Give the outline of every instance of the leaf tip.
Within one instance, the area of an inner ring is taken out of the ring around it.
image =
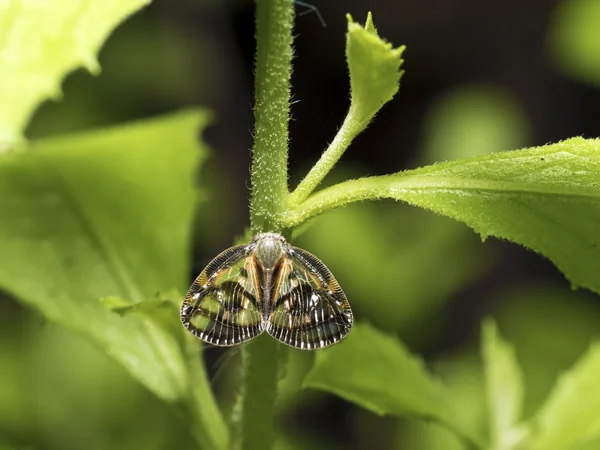
[[[52,83],[47,85],[46,92],[47,98],[57,102],[62,100],[64,96],[64,94],[61,86],[60,83],[54,84]]]
[[[114,313],[118,314],[119,316],[124,317],[133,304],[129,301],[119,297],[113,296],[108,296],[104,297],[100,297],[99,300],[106,308]]]
[[[402,58],[403,54],[406,49],[406,45],[402,45],[392,50],[392,53],[396,58],[400,59],[400,65],[404,62]],[[400,72],[403,73],[403,71]]]
[[[96,76],[100,75],[101,71],[101,67],[99,61],[93,53],[88,53],[82,59],[81,63],[92,75]]]
[[[374,24],[371,11],[369,11],[367,15],[367,18],[365,24],[365,30],[374,35],[378,35],[377,30]]]
[[[498,334],[497,325],[494,319],[490,317],[486,317],[482,322],[481,329],[482,327],[482,340],[485,342],[493,342],[496,338]]]

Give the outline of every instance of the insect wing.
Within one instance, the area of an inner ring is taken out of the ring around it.
[[[285,257],[277,268],[271,294],[272,307],[266,329],[269,334],[285,344],[302,349],[322,348],[333,344],[344,338],[350,331],[353,321],[352,311],[346,297],[341,288],[327,267],[316,257],[301,249],[293,247],[291,255]]]
[[[252,254],[248,252],[246,245],[229,248],[217,256],[202,272],[196,279],[188,291],[181,309],[181,322],[193,334],[205,342],[220,346],[230,346],[242,343],[260,334],[264,330],[261,313],[261,304],[260,283],[257,277],[256,262]]]

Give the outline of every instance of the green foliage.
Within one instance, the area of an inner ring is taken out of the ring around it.
[[[369,12],[365,28],[354,22],[348,14],[348,29],[346,51],[347,64],[350,74],[351,96],[351,105],[345,120],[336,136],[320,159],[298,186],[287,198],[287,209],[295,207],[307,198],[321,182],[339,160],[354,138],[364,130],[375,115],[397,92],[399,88],[398,83],[403,72],[399,70],[403,62],[402,57],[404,46],[396,49],[379,37],[373,23],[371,14]],[[287,225],[283,220],[283,227]]]
[[[366,178],[344,182],[320,191],[286,214],[284,222],[287,227],[296,226],[313,216],[335,207],[362,200],[388,198],[404,201],[462,221],[480,233],[484,239],[490,236],[500,237],[523,245],[549,258],[576,285],[600,292],[596,263],[600,256],[600,140],[573,138],[556,144],[516,151],[499,153],[438,164],[391,175]]]
[[[456,412],[464,423],[469,423],[471,428],[485,436],[488,429],[487,411],[485,403],[485,389],[481,365],[475,353],[468,353],[461,349],[458,354],[445,355],[433,363],[436,372],[443,381],[447,391],[452,400]],[[439,423],[412,419],[398,424],[396,435],[397,448],[437,450],[470,450],[474,447],[468,443],[449,428]],[[484,439],[485,444],[482,448],[490,448],[488,440]]]
[[[572,369],[560,377],[556,386],[550,394],[547,400],[533,420],[533,436],[527,447],[533,449],[556,450],[568,448],[573,448],[577,445],[600,438],[600,428],[598,418],[598,412],[600,408],[600,393],[598,389],[598,374],[600,370],[600,344],[593,344]]]
[[[600,328],[600,307],[594,295],[584,295],[584,292],[570,290],[567,286],[539,284],[532,285],[520,284],[496,295],[491,301],[501,306],[493,312],[502,332],[518,351],[519,361],[524,375],[525,389],[526,393],[523,406],[523,418],[532,417],[539,409],[553,388],[557,378],[575,364],[589,348],[590,342],[596,339]]]
[[[277,398],[288,355],[276,341],[259,338],[244,348],[241,398],[236,400],[231,425],[240,429],[228,430],[211,390],[195,339],[184,332],[178,320],[179,292],[186,290],[193,215],[199,200],[194,178],[207,153],[195,135],[209,120],[206,111],[192,110],[165,117],[106,129],[31,142],[27,152],[6,152],[0,156],[0,254],[10,263],[0,265],[0,289],[48,319],[83,336],[126,369],[138,381],[180,414],[200,448],[225,449],[233,434],[242,449],[266,449],[275,446]],[[469,225],[484,237],[494,236],[516,242],[549,258],[574,284],[600,293],[597,274],[600,249],[600,140],[575,138],[551,145],[504,153],[482,154],[512,144],[507,136],[480,139],[470,131],[496,121],[484,134],[497,135],[498,123],[511,125],[519,110],[505,95],[487,91],[480,97],[459,98],[457,103],[485,98],[502,107],[501,121],[442,112],[459,118],[426,145],[426,158],[465,158],[384,176],[345,181],[312,194],[351,143],[398,90],[404,47],[395,48],[378,36],[370,14],[363,28],[349,16],[346,53],[350,79],[351,106],[335,139],[293,193],[287,191],[287,153],[292,47],[293,1],[266,0],[257,4],[256,119],[252,174],[251,231],[281,231],[289,236],[312,217],[352,202],[388,198],[419,206]],[[597,417],[600,403],[595,387],[600,364],[600,348],[596,344],[564,375],[535,415],[522,414],[528,393],[527,370],[520,368],[511,345],[502,340],[493,321],[484,324],[481,348],[484,364],[468,363],[478,387],[461,391],[441,371],[435,376],[398,340],[360,321],[346,341],[315,355],[315,362],[303,381],[303,386],[335,394],[377,414],[433,420],[447,429],[437,435],[440,448],[465,447],[448,429],[473,446],[498,450],[588,448],[600,442],[600,428]],[[487,259],[475,251],[451,259],[458,251],[449,241],[463,242],[466,228],[456,223],[426,221],[422,211],[384,215],[364,209],[359,214],[345,210],[320,221],[312,238],[338,250],[339,274],[350,280],[355,273],[363,275],[343,284],[365,299],[356,303],[358,313],[405,315],[406,323],[438,305],[487,268]],[[96,72],[95,54],[112,27],[145,2],[139,1],[102,5],[58,3],[50,9],[15,3],[0,13],[0,23],[10,24],[2,50],[15,61],[0,68],[0,146],[14,148],[34,108],[55,93],[64,74],[81,64]],[[294,373],[283,382],[289,402],[300,379]],[[396,316],[379,320],[372,321],[382,328],[397,329],[401,321]],[[342,242],[355,235],[365,239],[344,250]],[[11,367],[1,376],[16,380],[19,369]],[[586,53],[594,48],[587,34],[572,41],[586,41]],[[514,126],[515,141],[524,140],[525,131]],[[389,268],[369,267],[368,261],[384,261]],[[395,240],[406,251],[401,255],[388,243]],[[294,442],[282,436],[281,446],[294,447]],[[378,304],[369,303],[369,295],[385,299]],[[406,305],[396,300],[399,295],[411,296]],[[400,265],[410,267],[400,276],[395,275]],[[486,401],[488,414],[476,416]],[[21,36],[36,36],[35,46]],[[417,229],[428,237],[414,240]],[[0,353],[15,354],[0,344]],[[34,76],[36,89],[26,89]],[[5,388],[15,404],[20,399]],[[302,371],[311,362],[301,359]],[[477,108],[487,110],[485,100]],[[8,413],[0,406],[0,418]]]
[[[483,327],[482,346],[482,353],[485,367],[486,387],[486,395],[489,415],[491,448],[499,450],[509,450],[515,448],[525,433],[524,429],[517,426],[520,419],[523,399],[523,383],[521,371],[512,348],[500,338],[494,322],[486,322]]]
[[[122,317],[129,315],[133,315],[141,317],[156,324],[162,331],[179,338],[182,336],[181,332],[181,324],[178,316],[179,302],[183,295],[179,291],[175,290],[166,294],[160,293],[155,297],[136,303],[117,297],[104,297],[99,299],[108,308]]]
[[[182,397],[188,382],[181,370],[181,353],[169,349],[170,335],[152,345],[144,325],[133,321],[124,321],[104,309],[98,299],[109,294],[140,302],[172,287],[184,288],[187,263],[185,254],[196,195],[193,183],[193,168],[204,156],[195,143],[194,130],[207,119],[202,112],[190,112],[151,122],[32,143],[30,152],[3,155],[0,167],[0,215],[4,218],[0,224],[0,253],[12,263],[0,267],[0,285],[18,299],[39,309],[48,318],[92,337],[161,397],[172,400]],[[170,354],[168,365],[161,360]],[[152,178],[152,185],[143,182]]]
[[[40,101],[60,97],[60,83],[63,76],[72,70],[84,65],[90,72],[97,74],[100,70],[96,57],[97,52],[111,31],[125,18],[151,1],[149,0],[130,0],[91,2],[83,0],[71,1],[64,0],[49,2],[26,2],[10,1],[0,7],[0,28],[2,32],[3,63],[0,72],[0,151],[13,146],[21,140],[23,130]]]
[[[436,341],[445,319],[440,313],[440,307],[492,267],[493,259],[487,247],[481,245],[479,238],[462,224],[407,205],[394,205],[389,202],[365,202],[346,208],[340,208],[317,217],[309,226],[301,229],[297,241],[301,247],[310,249],[322,259],[343,284],[344,289],[351,294],[353,310],[375,326],[390,331],[401,330],[403,339]],[[472,156],[521,145],[526,141],[527,132],[522,112],[511,97],[504,91],[487,86],[462,86],[451,91],[433,106],[426,119],[423,131],[423,146],[417,153],[417,164],[421,163]],[[343,166],[336,169],[338,179],[349,179],[358,172]],[[425,320],[437,322],[426,336],[420,331]],[[378,280],[368,284],[364,280]]]
[[[353,21],[352,17],[348,14],[348,30],[346,52],[351,84],[351,105],[349,114],[357,123],[357,127],[364,129],[383,105],[392,99],[399,89],[399,82],[403,71],[399,71],[403,61],[401,57],[405,49],[404,46],[394,49],[391,44],[386,42],[379,37],[373,22],[371,13],[369,13],[364,27]]]
[[[0,253],[12,263],[0,266],[0,287],[17,299],[37,309],[47,318],[88,337],[153,392],[166,401],[176,404],[188,399],[191,380],[185,350],[172,332],[133,314],[123,318],[111,312],[100,303],[100,297],[115,296],[137,304],[174,288],[185,290],[192,215],[198,199],[194,181],[195,167],[206,158],[206,151],[197,146],[196,131],[208,121],[206,112],[192,110],[167,117],[114,128],[33,142],[29,152],[3,154],[0,166]],[[223,432],[213,419],[214,436],[207,436],[207,442],[218,442]],[[193,373],[195,386],[207,386],[204,373]],[[204,404],[210,409],[210,400]]]
[[[86,339],[52,322],[41,323],[40,318],[19,308],[6,309],[7,303],[3,298],[3,309],[0,315],[0,359],[2,363],[0,378],[0,441],[6,437],[19,450],[46,448],[51,449],[85,449],[89,450],[124,449],[141,446],[149,450],[172,450],[197,447],[187,429],[190,425],[183,421],[113,360]]]
[[[494,315],[504,334],[510,339],[511,345],[501,339],[493,323],[489,321],[484,324],[481,347],[483,365],[477,357],[477,348],[463,349],[435,364],[436,369],[450,390],[462,417],[473,425],[489,429],[492,444],[487,448],[509,448],[529,450],[539,438],[542,429],[538,424],[546,414],[541,412],[551,403],[558,404],[552,399],[561,388],[560,382],[554,387],[557,377],[573,380],[578,377],[578,365],[588,358],[589,343],[597,334],[599,320],[598,307],[593,298],[556,286],[515,286],[499,293],[495,299]],[[467,450],[467,446],[446,430],[434,424],[413,423],[399,439],[402,448],[426,448],[430,450]],[[541,448],[595,449],[599,441],[593,427],[566,446],[562,444],[578,432],[579,405],[573,406],[571,410],[565,405],[554,419],[556,447],[551,443]],[[594,388],[579,386],[574,382],[572,390],[561,398],[585,402],[580,396],[591,396],[590,403],[594,402]],[[499,414],[508,419],[503,423],[512,425],[503,429],[509,433],[503,434],[505,447],[498,446],[498,441],[494,439],[494,428]],[[492,391],[498,393],[496,401],[489,396]],[[518,351],[520,365],[515,358],[513,348]],[[518,412],[520,402],[523,406],[523,415]]]
[[[411,415],[443,422],[474,442],[481,443],[482,439],[462,421],[455,411],[450,397],[441,384],[428,374],[422,362],[410,354],[401,342],[380,332],[366,324],[356,324],[352,332],[352,337],[326,351],[318,353],[313,367],[306,377],[304,384],[308,387],[328,390],[378,414]]]
[[[87,133],[32,143],[31,152],[4,154],[0,167],[0,215],[4,218],[0,224],[0,253],[12,263],[0,267],[0,286],[16,298],[38,309],[50,319],[92,337],[96,342],[162,398],[171,401],[183,397],[188,381],[181,367],[183,358],[169,334],[154,341],[147,338],[155,333],[138,321],[121,319],[104,308],[98,299],[109,294],[140,302],[163,290],[184,286],[187,263],[185,248],[189,239],[190,223],[196,196],[193,184],[193,166],[206,156],[199,152],[193,132],[206,120],[206,115],[198,111],[105,131]],[[143,182],[152,178],[152,185]]]
[[[549,450],[594,448],[600,440],[600,430],[597,413],[600,407],[600,400],[596,389],[600,358],[600,352],[597,344],[591,346],[575,365],[563,374],[537,413],[528,422],[521,422],[521,407],[524,395],[523,380],[520,367],[516,360],[513,348],[499,338],[494,322],[486,322],[483,327],[482,346],[490,436],[490,449],[514,449]],[[439,448],[447,448],[446,444],[442,444]],[[464,401],[457,397],[458,402]]]

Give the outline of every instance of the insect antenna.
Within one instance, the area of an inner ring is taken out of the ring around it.
[[[297,0],[293,2],[299,6],[306,8],[305,10],[298,13],[298,16],[303,16],[314,12],[317,15],[318,19],[323,27],[326,27],[326,24],[320,12],[316,6],[302,1],[297,1]]]

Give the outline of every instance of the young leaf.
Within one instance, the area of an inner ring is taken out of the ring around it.
[[[350,73],[351,89],[351,112],[363,130],[384,104],[391,100],[398,91],[400,78],[403,73],[400,69],[403,61],[401,57],[405,49],[404,46],[394,49],[391,44],[386,42],[379,37],[373,22],[371,13],[369,13],[364,28],[353,21],[352,17],[348,14],[348,33],[346,51],[347,60]]]
[[[207,113],[195,110],[161,118],[100,131],[77,134],[33,143],[31,151],[4,153],[0,158],[0,252],[5,263],[0,265],[0,288],[48,318],[87,337],[120,363],[135,377],[158,396],[169,402],[180,402],[187,397],[192,382],[186,367],[186,355],[173,334],[164,332],[154,322],[132,314],[122,318],[99,302],[99,298],[111,296],[138,303],[174,288],[187,289],[188,251],[193,213],[197,199],[194,177],[199,163],[206,158],[204,149],[198,147],[197,137],[198,127],[207,123]],[[225,431],[216,414],[204,437],[209,448],[223,446]],[[193,379],[194,384],[208,386],[203,372]],[[205,407],[210,408],[212,399],[208,396],[204,400]]]
[[[600,140],[594,139],[573,138],[556,144],[522,150],[492,154],[438,164],[395,174],[348,181],[323,190],[313,195],[302,204],[281,216],[285,227],[294,227],[311,217],[334,207],[361,200],[387,198],[402,200],[459,220],[472,227],[484,237],[495,236],[521,244],[549,258],[574,284],[600,293],[600,280],[598,273],[600,254]]]
[[[356,24],[348,14],[348,29],[346,53],[350,73],[351,95],[351,104],[350,109],[337,135],[319,160],[289,197],[287,204],[295,207],[307,198],[331,170],[343,154],[354,138],[366,128],[375,115],[398,91],[400,78],[403,73],[400,69],[404,47],[394,49],[391,44],[386,42],[379,37],[373,23],[370,12],[364,28]]]
[[[600,438],[600,388],[598,382],[598,375],[600,371],[600,344],[595,344],[588,351],[575,365],[572,369],[562,376],[544,404],[533,420],[534,434],[527,447],[533,450],[560,450],[574,447],[587,441]]]
[[[450,427],[473,442],[481,443],[482,439],[464,423],[454,409],[451,399],[445,388],[426,371],[421,361],[411,355],[401,342],[380,332],[366,324],[357,324],[348,338],[341,343],[325,351],[317,353],[315,363],[304,382],[304,386],[326,390],[342,397],[378,414],[387,414],[401,416],[414,416],[436,420]]]
[[[150,0],[106,0],[102,1],[70,0],[29,2],[9,0],[0,4],[0,27],[3,39],[0,48],[3,57],[0,63],[0,151],[18,142],[29,118],[40,102],[48,98],[60,97],[60,83],[63,75],[83,65],[94,74],[100,71],[95,55],[111,31],[128,16],[150,2]]]
[[[514,354],[514,350],[505,342],[500,337],[494,322],[489,321],[483,324],[482,353],[484,362],[486,383],[486,392],[488,411],[490,418],[491,448],[498,450],[507,450],[514,449],[524,435],[523,429],[517,426],[520,418],[523,398],[523,384],[521,371]]]

